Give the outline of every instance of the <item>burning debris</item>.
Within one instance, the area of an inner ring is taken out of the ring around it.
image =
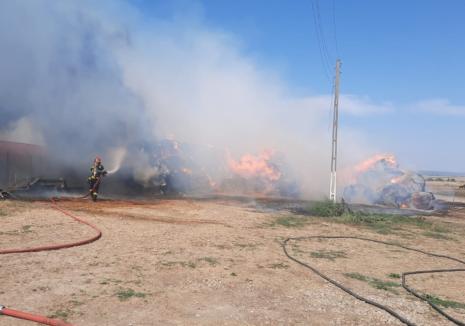
[[[278,181],[281,177],[281,173],[278,168],[271,160],[274,154],[273,150],[265,150],[256,156],[249,154],[242,156],[239,161],[236,161],[228,155],[228,164],[231,171],[236,174],[245,178],[253,178],[257,177],[265,179],[270,182],[274,182]]]
[[[299,193],[298,188],[294,180],[284,173],[287,169],[284,159],[273,150],[263,150],[260,154],[256,155],[247,154],[242,156],[239,160],[234,160],[228,152],[227,161],[231,176],[223,181],[221,187],[223,192],[236,192],[248,194],[272,196],[297,197]]]
[[[134,183],[141,185],[143,192],[163,195],[168,194],[194,194],[198,195],[207,194],[219,194],[277,196],[296,197],[299,193],[296,183],[289,175],[287,167],[283,158],[272,150],[266,150],[257,155],[247,154],[235,160],[228,151],[208,146],[193,145],[166,139],[153,144],[146,144],[139,147],[138,154],[143,158],[142,163],[131,171],[123,162],[118,175],[132,175],[132,180],[128,180],[128,186],[134,187]]]
[[[361,163],[355,167],[355,182],[344,189],[343,196],[344,200],[350,203],[369,204],[375,204],[400,208],[410,208],[426,210],[430,210],[435,209],[436,201],[434,194],[426,191],[425,180],[422,176],[416,173],[404,171],[400,169],[398,163],[393,155],[377,155]]]

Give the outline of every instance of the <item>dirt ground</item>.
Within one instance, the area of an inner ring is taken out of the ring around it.
[[[398,321],[386,313],[348,295],[305,268],[286,258],[280,243],[287,237],[323,235],[352,235],[394,242],[429,251],[465,259],[465,209],[456,206],[447,216],[431,216],[417,219],[413,222],[373,226],[295,214],[285,209],[270,208],[251,200],[209,200],[174,199],[146,201],[121,201],[111,200],[94,203],[84,200],[60,200],[59,206],[98,226],[104,232],[101,239],[89,245],[47,252],[0,255],[1,274],[0,303],[8,307],[64,319],[77,326],[106,325],[401,325]],[[407,293],[400,286],[399,274],[406,271],[440,268],[464,268],[459,263],[427,256],[395,247],[355,240],[313,240],[289,241],[290,253],[362,295],[392,308],[418,325],[447,325],[451,324],[425,303]],[[0,249],[63,243],[92,236],[95,231],[52,209],[48,202],[2,201],[0,205]],[[465,322],[465,282],[465,273],[412,276],[408,279],[409,285],[425,293],[460,305],[445,310]],[[0,315],[0,325],[28,325],[32,324]]]

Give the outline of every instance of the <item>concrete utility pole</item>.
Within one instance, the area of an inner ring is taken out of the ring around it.
[[[334,97],[333,119],[332,142],[331,170],[330,183],[330,193],[329,198],[336,204],[337,184],[337,147],[338,125],[338,114],[339,96],[339,92],[340,70],[341,62],[338,58],[336,62],[335,74]]]

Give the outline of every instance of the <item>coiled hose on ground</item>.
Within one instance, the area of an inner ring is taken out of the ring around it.
[[[56,250],[89,244],[97,240],[102,236],[102,232],[94,225],[68,212],[58,206],[56,201],[53,197],[51,200],[51,207],[56,210],[80,223],[87,225],[96,231],[96,235],[90,238],[84,240],[62,244],[34,247],[0,250],[0,255],[11,254],[34,252]],[[44,316],[32,314],[7,308],[1,305],[0,306],[0,315],[8,316],[25,320],[36,322],[44,325],[57,326],[72,326],[72,325],[61,320],[48,318]]]
[[[316,274],[345,292],[359,300],[376,307],[387,312],[403,323],[410,326],[414,326],[415,324],[392,309],[375,301],[371,300],[360,295],[326,275],[314,267],[291,256],[287,250],[287,245],[289,241],[295,241],[311,239],[352,239],[377,243],[401,248],[407,250],[421,253],[429,256],[451,260],[465,265],[465,261],[449,256],[427,252],[422,250],[384,241],[372,239],[353,236],[307,236],[303,237],[292,237],[285,239],[282,245],[283,250],[286,256],[293,261],[311,270]],[[401,274],[402,282],[402,286],[404,289],[418,298],[426,302],[433,308],[452,322],[460,326],[465,326],[465,323],[456,319],[448,314],[426,297],[420,294],[406,284],[406,276],[416,274],[451,272],[465,272],[465,268],[457,268],[455,269],[427,270],[423,271],[406,272]]]

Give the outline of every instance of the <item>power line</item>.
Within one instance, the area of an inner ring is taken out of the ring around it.
[[[316,11],[318,22],[318,26],[320,31],[323,47],[327,62],[329,66],[330,67],[331,67],[330,62],[333,62],[332,56],[331,56],[327,46],[325,35],[324,31],[321,17],[320,12],[319,0],[314,0],[316,1]]]
[[[333,0],[332,12],[333,14],[333,22],[334,38],[336,53],[338,58],[340,57],[339,53],[339,49],[338,45],[337,36],[336,17],[336,7],[335,0]]]
[[[314,24],[315,28],[315,32],[317,37],[317,42],[319,50],[321,62],[322,62],[323,70],[329,82],[331,83],[331,79],[330,76],[332,75],[329,62],[329,57],[327,49],[325,46],[324,37],[321,26],[321,22],[319,19],[319,6],[317,6],[316,0],[312,0],[311,5],[312,3],[312,11]],[[318,10],[318,15],[317,13]]]

